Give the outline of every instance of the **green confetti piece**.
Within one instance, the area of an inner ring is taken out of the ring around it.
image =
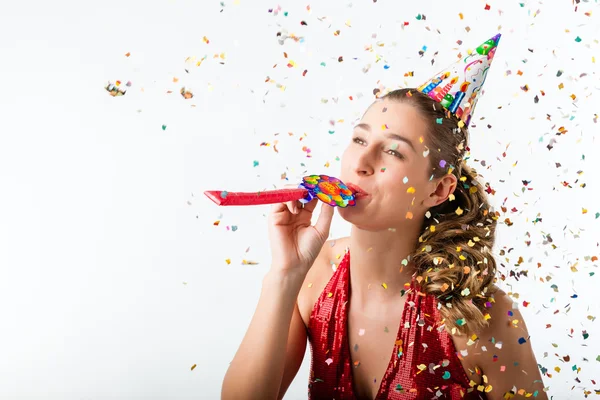
[[[220,197],[224,199],[227,197],[228,193],[227,191],[223,191],[220,193]]]
[[[442,377],[446,380],[450,378],[450,376],[451,376],[449,371],[445,371]]]
[[[259,161],[255,160],[253,162],[253,166],[256,167],[259,165]]]
[[[167,127],[166,125],[162,125],[162,130],[165,131]]]
[[[462,326],[466,324],[465,319],[461,318],[462,319],[457,319],[456,322],[457,325]]]
[[[443,118],[436,118],[436,123],[441,125],[443,122]]]
[[[327,132],[331,135],[335,133],[335,131],[330,130]]]
[[[575,40],[575,41],[579,43],[579,41],[580,43],[582,39],[578,36],[577,36]]]

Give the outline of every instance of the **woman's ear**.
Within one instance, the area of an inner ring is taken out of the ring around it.
[[[423,204],[430,208],[434,207],[445,202],[448,198],[456,189],[457,185],[457,181],[456,177],[452,174],[447,174],[432,183],[435,185],[433,190],[430,194],[428,198],[423,201]]]

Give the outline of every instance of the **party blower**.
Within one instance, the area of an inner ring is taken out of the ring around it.
[[[346,185],[339,179],[325,175],[310,175],[304,177],[298,188],[282,189],[257,192],[238,192],[216,191],[205,191],[204,194],[219,206],[244,206],[270,204],[283,203],[289,201],[299,201],[305,204],[316,198],[331,206],[337,206],[343,208],[356,205],[356,199],[368,195],[361,188],[350,183]]]

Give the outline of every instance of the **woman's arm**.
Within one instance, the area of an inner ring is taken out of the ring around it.
[[[483,387],[491,385],[491,391],[487,393],[487,398],[491,400],[516,399],[524,398],[548,400],[548,396],[544,391],[544,386],[536,359],[532,349],[530,337],[522,315],[518,309],[513,309],[513,301],[504,291],[498,290],[495,295],[495,301],[489,311],[491,317],[490,324],[479,336],[481,350],[484,346],[487,351],[483,351],[476,356],[476,363],[481,367],[484,377]]]
[[[300,289],[305,276],[285,274],[269,271],[263,280],[262,290],[256,310],[245,336],[235,356],[228,369],[223,382],[221,399],[250,399],[276,399],[278,396],[286,362],[286,353],[291,322]]]

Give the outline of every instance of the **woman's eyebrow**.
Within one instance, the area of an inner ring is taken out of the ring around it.
[[[415,148],[411,141],[407,138],[398,134],[389,132],[388,131],[385,135],[385,136],[391,139],[404,142],[410,146],[413,151],[413,152],[417,153]],[[371,128],[368,124],[364,123],[360,123],[355,126],[355,128],[361,128],[369,132],[371,132]]]

